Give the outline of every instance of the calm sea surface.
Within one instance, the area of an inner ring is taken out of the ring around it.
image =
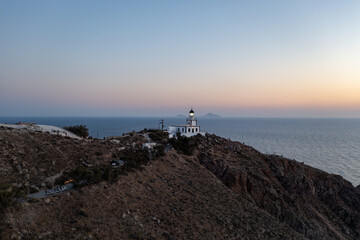
[[[303,162],[314,167],[333,173],[341,175],[356,186],[360,183],[360,119],[283,119],[247,118],[237,118],[203,119],[199,118],[198,121],[203,131],[205,131],[248,144],[264,153],[274,153]],[[130,117],[112,118],[88,118],[83,117],[75,118],[15,117],[0,117],[0,123],[30,122],[34,121],[39,124],[44,124],[62,127],[68,125],[83,124],[88,127],[91,136],[101,138],[109,136],[117,136],[133,130],[137,131],[147,128],[158,128],[158,123],[160,118],[134,118]],[[163,118],[166,126],[173,124],[183,124],[185,120],[181,118]]]

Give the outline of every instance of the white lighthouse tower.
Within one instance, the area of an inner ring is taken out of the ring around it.
[[[189,113],[189,116],[186,120],[186,124],[192,126],[196,127],[197,125],[197,119],[195,118],[195,114],[192,108]]]
[[[189,116],[190,117],[186,118],[186,124],[184,125],[171,125],[168,130],[170,139],[171,138],[174,137],[178,133],[179,133],[183,136],[189,137],[194,136],[198,134],[205,135],[205,132],[200,132],[200,127],[197,123],[197,119],[195,117],[195,113],[193,109],[192,108],[189,112]]]

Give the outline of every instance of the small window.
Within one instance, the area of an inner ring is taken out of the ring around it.
[[[184,132],[184,128],[182,128],[182,132]]]
[[[194,129],[192,129],[192,133],[194,133]]]

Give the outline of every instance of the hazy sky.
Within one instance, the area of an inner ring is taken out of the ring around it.
[[[226,116],[265,117],[360,117],[360,1],[303,0],[225,1],[170,1],[166,0],[124,1],[72,1],[0,0],[0,116],[43,116],[169,116],[187,112],[192,105],[198,113],[214,112]]]

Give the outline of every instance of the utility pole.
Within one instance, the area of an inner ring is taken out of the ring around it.
[[[164,128],[164,121],[162,118],[159,122],[159,129],[163,130]]]

